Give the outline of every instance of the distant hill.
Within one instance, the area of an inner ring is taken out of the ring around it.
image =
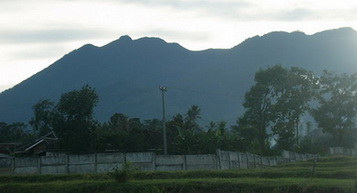
[[[255,36],[230,49],[211,49],[200,51],[190,51],[175,43],[168,43],[158,38],[144,38],[133,40],[129,36],[124,36],[102,47],[97,47],[89,44],[69,53],[45,69],[12,88],[0,94],[0,120],[8,123],[17,122],[28,122],[33,115],[32,106],[41,99],[50,99],[57,102],[61,94],[75,89],[79,89],[86,84],[95,87],[100,97],[100,101],[95,110],[95,118],[102,122],[109,120],[110,116],[117,112],[143,119],[161,118],[161,93],[158,86],[165,86],[169,89],[165,94],[168,119],[178,113],[183,113],[193,104],[199,105],[202,110],[202,123],[224,120],[232,124],[244,111],[242,104],[245,93],[253,83],[254,73],[259,69],[278,64],[288,67],[297,66],[319,73],[324,69],[332,71],[353,73],[357,73],[357,32],[349,27],[320,32],[313,35],[307,35],[302,32],[272,32],[263,36]]]

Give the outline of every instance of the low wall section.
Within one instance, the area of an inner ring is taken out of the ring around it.
[[[330,153],[331,155],[344,156],[356,156],[357,154],[357,148],[355,147],[354,149],[350,148],[336,147],[330,147]]]
[[[131,162],[142,171],[169,171],[192,170],[214,170],[237,169],[262,168],[297,161],[303,161],[314,158],[314,155],[308,154],[301,154],[285,151],[282,153],[282,157],[264,157],[257,155],[246,153],[234,152],[217,150],[216,154],[190,155],[157,155],[151,152],[127,153],[104,153],[81,155],[62,155],[4,159],[0,159],[0,175],[23,174],[55,174],[100,173],[106,173],[111,171],[116,168],[121,168],[125,162]]]

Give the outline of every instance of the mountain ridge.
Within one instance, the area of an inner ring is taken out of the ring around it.
[[[108,121],[111,115],[118,112],[133,117],[138,117],[144,119],[161,118],[161,94],[157,86],[168,86],[166,94],[168,117],[185,112],[189,106],[195,104],[201,106],[203,122],[224,120],[232,124],[243,111],[242,103],[246,92],[253,83],[254,73],[260,69],[277,64],[281,64],[285,67],[298,66],[319,73],[324,69],[339,72],[357,72],[356,65],[357,58],[354,54],[357,50],[357,32],[351,28],[342,28],[340,29],[328,30],[310,35],[300,32],[273,32],[260,36],[254,36],[229,49],[209,49],[198,51],[191,51],[176,43],[169,43],[159,38],[151,38],[145,37],[134,40],[129,36],[123,36],[101,47],[87,44],[68,53],[48,67],[12,88],[0,93],[0,121],[11,122],[28,122],[32,114],[31,106],[42,99],[58,100],[61,94],[75,89],[79,89],[86,84],[95,87],[100,97],[100,102],[95,111],[95,117],[100,121]]]

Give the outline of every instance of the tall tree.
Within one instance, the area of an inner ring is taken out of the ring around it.
[[[323,129],[323,131],[332,134],[337,144],[341,146],[346,145],[353,145],[351,144],[343,144],[344,141],[343,138],[346,132],[347,131],[354,128],[355,126],[357,107],[357,78],[356,74],[350,75],[345,74],[337,75],[330,72],[324,71],[320,79],[320,93],[317,98],[319,103],[318,107],[312,110],[312,114],[319,127]]]
[[[94,89],[87,85],[80,90],[76,90],[66,93],[62,95],[59,102],[56,106],[55,118],[54,125],[54,129],[60,140],[60,144],[62,149],[68,152],[75,153],[87,152],[91,146],[91,137],[90,133],[92,128],[94,128],[96,123],[93,119],[93,110],[97,103],[99,98]]]
[[[115,114],[111,116],[109,124],[109,126],[112,130],[117,131],[129,131],[129,118],[125,115],[121,113],[115,113]]]
[[[192,105],[184,116],[180,114],[176,115],[173,120],[168,124],[170,125],[177,131],[177,135],[175,137],[174,141],[174,145],[176,153],[179,153],[186,154],[198,152],[198,133],[200,130],[199,126],[197,122],[201,117],[200,116],[200,108],[196,105]]]
[[[287,70],[279,66],[275,66],[264,70],[259,70],[255,75],[255,83],[245,95],[245,100],[243,105],[246,110],[242,117],[239,118],[238,122],[240,127],[252,127],[257,129],[258,133],[257,140],[259,144],[259,150],[261,154],[265,154],[269,148],[269,140],[268,136],[267,129],[273,122],[275,120],[274,113],[274,103],[277,95],[275,88],[284,81]]]
[[[33,106],[34,113],[34,117],[29,122],[34,131],[37,133],[38,137],[42,136],[52,131],[53,127],[52,124],[54,106],[54,102],[53,102],[49,100],[42,100]]]
[[[238,123],[240,130],[249,135],[255,132],[249,132],[243,131],[249,128],[257,131],[258,135],[255,139],[258,143],[259,149],[259,153],[264,154],[269,150],[269,135],[266,130],[271,129],[276,136],[278,144],[284,148],[290,149],[297,132],[297,127],[301,116],[305,113],[308,108],[308,103],[311,99],[313,95],[313,89],[312,87],[314,78],[313,73],[299,68],[294,67],[288,70],[279,65],[277,65],[255,73],[255,83],[245,95],[245,101],[243,105],[247,111],[238,119]]]
[[[281,148],[288,149],[292,148],[295,144],[298,145],[299,141],[299,125],[301,117],[311,108],[309,103],[314,97],[317,83],[317,79],[312,72],[296,67],[292,67],[287,73],[283,82],[276,86],[277,100],[274,109],[275,116],[276,120],[272,128],[273,132],[277,135],[277,143]]]
[[[154,119],[150,120],[145,120],[143,124],[143,127],[145,138],[151,151],[159,151],[163,148],[162,145],[163,132],[162,127],[162,120]],[[168,132],[168,138],[170,142],[172,141],[170,136],[172,136],[171,132],[169,130]],[[170,149],[170,145],[168,148],[168,152]]]

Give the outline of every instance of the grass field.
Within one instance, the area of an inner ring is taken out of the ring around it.
[[[139,193],[146,193],[179,192],[186,193],[190,192],[199,193],[229,193],[233,192],[242,193],[310,193],[337,193],[341,192],[350,193],[357,193],[357,157],[334,157],[330,158],[320,158],[317,163],[315,169],[314,175],[312,178],[313,162],[311,161],[297,163],[262,169],[212,171],[190,171],[168,172],[140,172],[136,174],[133,180],[123,183],[119,183],[112,178],[105,174],[77,175],[52,175],[0,176],[0,193],[43,193],[53,192],[62,193],[114,193],[118,192]]]

